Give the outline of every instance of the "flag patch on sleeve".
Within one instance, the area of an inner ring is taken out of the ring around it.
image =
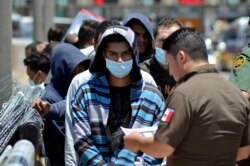
[[[168,123],[171,121],[174,111],[175,110],[171,108],[167,108],[165,111],[165,112],[162,117],[161,120],[162,121]]]

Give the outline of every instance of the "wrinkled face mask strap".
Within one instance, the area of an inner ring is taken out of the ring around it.
[[[38,72],[40,71],[37,71],[33,79],[31,80],[35,83],[36,78],[37,80]]]

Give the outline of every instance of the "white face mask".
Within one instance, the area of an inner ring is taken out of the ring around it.
[[[38,87],[42,90],[46,89],[45,88],[45,84],[43,83],[39,84],[35,84],[35,82],[31,79],[28,80],[29,82],[30,87],[34,88]]]
[[[33,81],[37,78],[37,74],[39,73],[36,73],[35,77],[34,75],[34,80],[33,80],[29,78],[29,80],[28,81],[30,86],[33,87],[40,87],[43,91],[45,88],[45,87],[44,83],[38,84],[37,84]]]
[[[165,52],[164,50],[160,48],[156,48],[155,55],[156,60],[161,64],[164,65],[168,64],[167,63]]]
[[[122,78],[128,75],[132,69],[133,64],[133,60],[132,59],[124,62],[118,62],[109,60],[105,58],[106,64],[107,69],[108,69],[113,76],[120,78]]]
[[[28,81],[30,86],[36,86],[35,82],[31,79],[30,80],[30,77]]]
[[[37,76],[38,73],[37,72],[32,80],[30,77],[28,81],[30,86],[36,86],[36,84],[34,80],[36,80]]]

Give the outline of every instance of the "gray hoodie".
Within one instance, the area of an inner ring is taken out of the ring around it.
[[[151,38],[151,41],[148,42],[151,43],[150,47],[148,47],[148,48],[144,54],[139,56],[140,57],[139,61],[140,63],[146,60],[151,58],[155,51],[154,40],[154,32],[153,27],[149,19],[144,15],[140,13],[131,13],[123,19],[122,24],[122,25],[127,26],[132,22],[136,20],[136,21],[140,21],[144,26],[147,30]]]

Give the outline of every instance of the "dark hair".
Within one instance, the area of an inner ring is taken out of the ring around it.
[[[78,40],[78,35],[76,34],[68,34],[66,37],[64,42],[67,43],[74,45],[76,47],[78,46],[76,45]]]
[[[107,43],[118,42],[127,42],[129,46],[129,43],[127,41],[122,35],[118,34],[113,34],[111,35],[110,35],[106,37],[103,39],[101,47],[103,47],[100,49],[105,50],[107,47]]]
[[[38,54],[37,45],[44,43],[42,42],[44,41],[35,41],[29,44],[25,47],[25,51],[26,55],[25,54],[26,57],[31,56],[29,55],[33,52],[37,52]]]
[[[168,27],[167,28],[175,25],[179,27],[180,28],[184,27],[183,26],[183,24],[178,20],[172,17],[165,17],[158,22],[154,36],[156,37],[158,34],[158,28],[162,26],[164,27]]]
[[[50,59],[52,56],[53,50],[56,46],[56,45],[60,43],[61,42],[55,41],[51,41],[44,49],[41,54],[44,55],[48,56]]]
[[[39,70],[43,71],[44,73],[48,74],[48,73],[50,69],[50,58],[47,52],[38,53],[36,52],[32,52],[30,56],[24,59],[23,62],[25,66],[29,66],[32,71],[37,72]]]
[[[172,33],[169,37],[164,40],[162,48],[175,57],[176,57],[177,53],[181,50],[185,52],[189,55],[191,59],[195,61],[198,60],[208,61],[207,53],[206,48],[205,42],[201,35],[196,31],[192,28],[188,27],[184,28],[182,28]]]
[[[100,34],[103,34],[106,29],[111,26],[116,25],[120,25],[119,21],[115,20],[106,20],[102,22],[97,26],[94,38],[95,43],[97,44],[98,42],[98,38]]]
[[[84,20],[81,27],[80,27],[78,35],[78,40],[75,45],[79,48],[82,49],[80,48],[85,48],[90,45],[91,42],[94,38],[95,33],[96,29],[99,24],[99,22],[95,20]]]
[[[64,36],[66,32],[66,28],[62,26],[58,25],[53,25],[53,26],[49,28],[47,36],[49,42],[52,41],[56,41],[60,42]]]

